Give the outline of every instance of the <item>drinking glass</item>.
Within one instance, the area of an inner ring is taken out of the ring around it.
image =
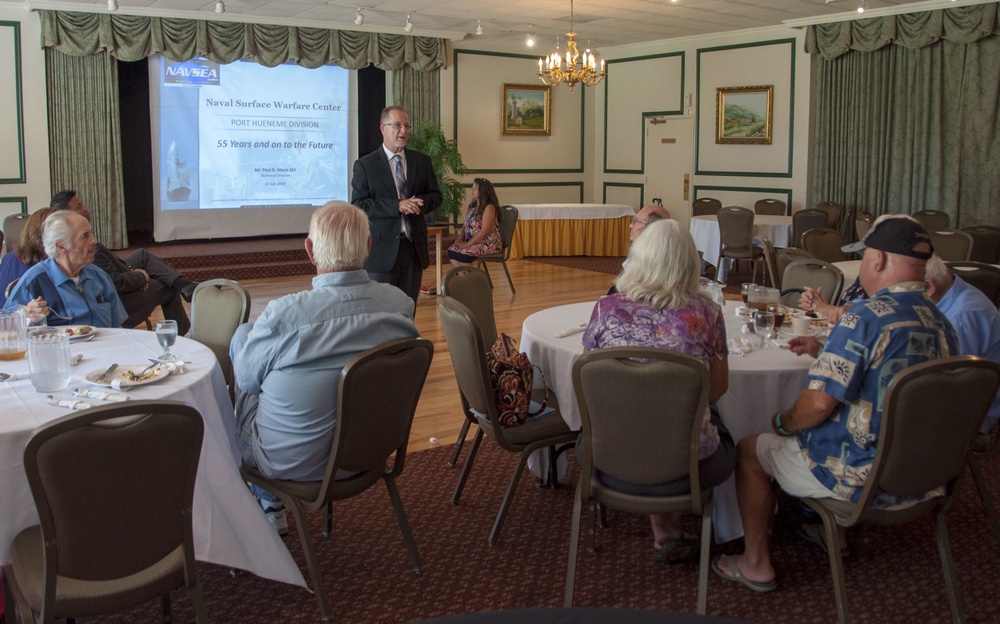
[[[5,361],[17,360],[23,357],[27,351],[26,328],[26,312],[24,306],[14,306],[8,309],[0,309],[0,360]]]
[[[36,328],[28,337],[28,346],[29,366],[31,383],[38,392],[54,392],[62,390],[68,386],[70,381],[71,354],[69,344],[69,336],[59,328],[45,328]]]
[[[784,323],[784,314],[782,311],[782,306],[773,304],[769,304],[766,309],[774,315],[774,323],[775,337],[777,332]]]
[[[176,320],[164,320],[157,322],[155,330],[157,341],[164,350],[163,354],[158,358],[162,361],[176,361],[177,357],[170,352],[170,348],[174,345],[178,333]]]
[[[753,283],[741,283],[741,295],[744,305],[748,305],[749,294],[752,287],[757,285]]]
[[[33,312],[35,313],[28,314],[26,318],[26,323],[27,333],[29,336],[36,331],[37,328],[46,327],[47,325],[47,316],[38,312]]]
[[[774,316],[773,312],[767,311],[757,311],[754,317],[754,327],[756,335],[764,347],[766,347],[766,339],[770,338],[774,323]]]

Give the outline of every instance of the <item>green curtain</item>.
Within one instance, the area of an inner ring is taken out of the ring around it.
[[[421,121],[429,121],[437,124],[441,124],[440,97],[440,71],[425,72],[408,67],[391,73],[393,101],[406,108],[412,122]]]
[[[45,50],[49,128],[50,174],[52,194],[67,189],[75,189],[92,210],[92,227],[97,238],[110,248],[123,248],[128,246],[124,207],[124,194],[121,176],[121,147],[117,61],[105,53],[83,56],[72,56],[50,49]]]
[[[999,225],[1000,187],[1000,40],[997,33],[997,4],[990,4],[809,27],[805,49],[812,54],[814,90],[811,100],[813,125],[810,204],[832,200],[858,212],[909,213],[925,209],[941,209],[951,214],[953,228],[982,223]]]

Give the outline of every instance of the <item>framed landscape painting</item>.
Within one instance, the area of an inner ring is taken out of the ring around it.
[[[501,126],[503,135],[542,136],[547,136],[551,134],[551,86],[541,85],[513,84],[503,84],[503,96]]]
[[[772,112],[773,84],[763,86],[731,87],[717,88],[716,144],[772,144]]]

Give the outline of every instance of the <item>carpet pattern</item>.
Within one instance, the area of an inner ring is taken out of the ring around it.
[[[533,607],[554,607],[562,604],[573,493],[572,487],[537,489],[530,474],[522,480],[497,546],[489,547],[486,538],[516,458],[485,439],[459,506],[450,505],[450,496],[459,472],[446,466],[450,445],[411,454],[398,484],[424,564],[423,574],[413,574],[384,486],[378,484],[361,496],[334,504],[334,535],[328,540],[319,536],[320,513],[309,516],[336,622],[396,623],[462,613]],[[869,529],[865,534],[851,534],[853,554],[845,562],[852,614],[856,623],[896,622],[949,623],[950,613],[931,520],[922,520],[906,527]],[[695,612],[698,568],[693,564],[665,566],[651,562],[651,535],[647,519],[609,510],[609,527],[597,531],[597,553],[587,553],[581,541],[575,596],[576,606],[609,606]],[[828,558],[819,548],[795,537],[797,502],[782,497],[773,532],[773,556],[778,572],[778,591],[759,595],[709,573],[708,613],[751,621],[784,624],[817,624],[837,621]],[[1000,568],[988,526],[970,478],[963,481],[949,517],[949,532],[969,623],[998,623],[997,598],[1000,593]],[[319,613],[313,596],[304,590],[241,573],[234,578],[221,566],[198,564],[211,622],[317,622]],[[153,602],[115,617],[85,618],[77,622],[125,623],[158,621],[159,602]],[[184,592],[173,593],[174,615],[178,622],[194,621],[190,601]],[[294,527],[285,542],[304,571],[304,562]],[[988,466],[993,495],[1000,498],[1000,461]],[[713,547],[713,553],[742,551],[741,541]],[[567,483],[575,483],[577,468],[572,458]],[[684,529],[698,531],[697,518],[688,517]]]

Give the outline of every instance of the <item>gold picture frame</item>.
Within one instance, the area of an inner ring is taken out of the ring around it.
[[[716,117],[716,144],[772,144],[773,85],[717,88]]]
[[[534,136],[551,136],[551,85],[508,84],[504,83],[502,89],[502,110],[501,127],[503,135]]]

